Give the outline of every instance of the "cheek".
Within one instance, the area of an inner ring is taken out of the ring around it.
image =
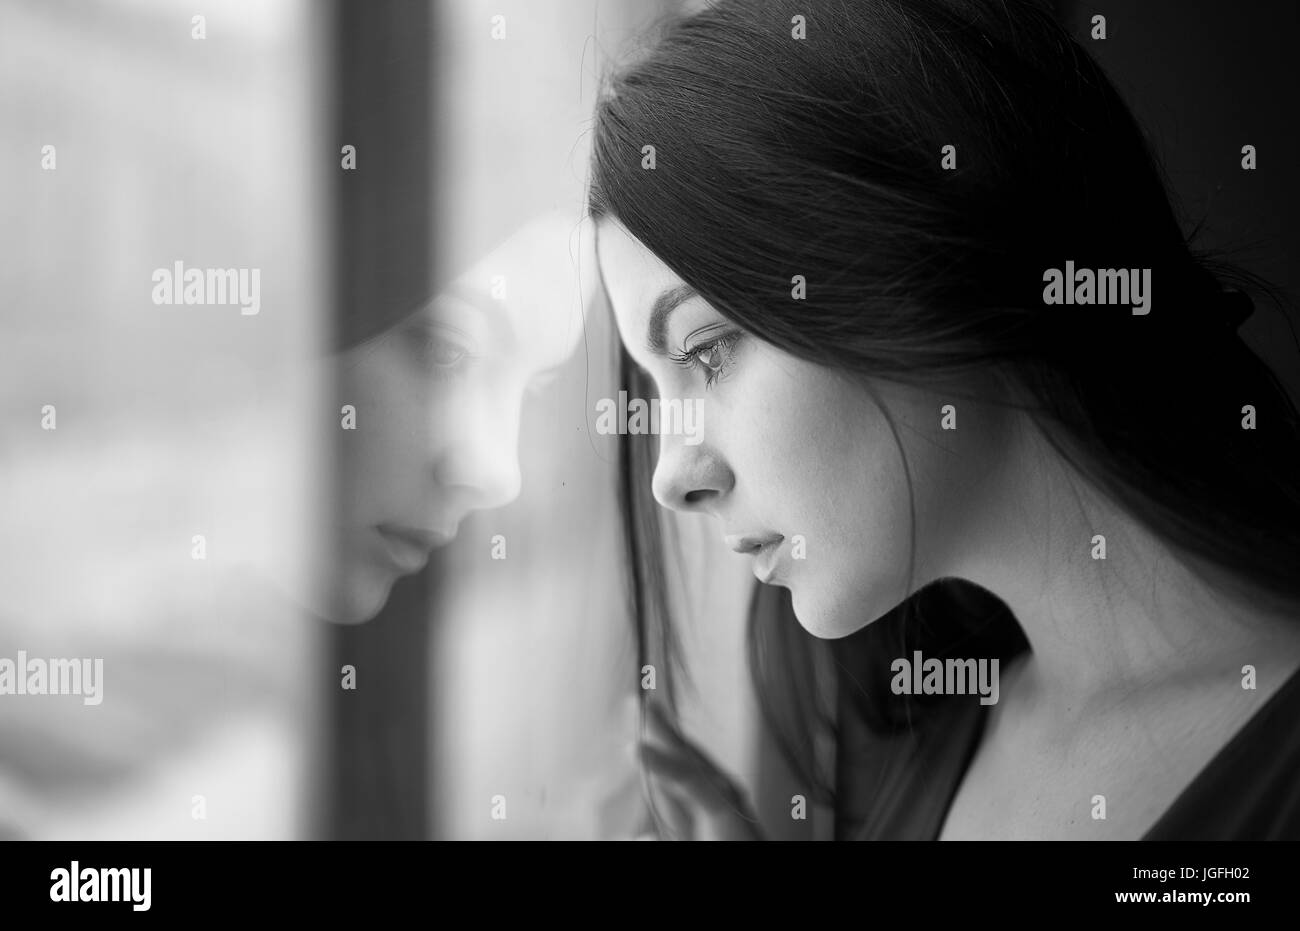
[[[485,448],[491,448],[498,455],[514,452],[513,444],[505,445],[504,438],[517,436],[525,401],[527,384],[517,364],[485,363],[461,377],[435,385],[436,401],[430,406],[430,422],[435,429],[425,431],[427,454],[436,459],[460,459],[470,455],[483,455]]]
[[[843,637],[885,613],[906,597],[911,524],[909,491],[897,445],[885,417],[867,393],[811,366],[797,368],[783,379],[768,377],[773,388],[755,414],[757,445],[745,451],[754,471],[746,507],[755,508],[772,528],[789,536],[803,535],[806,547],[804,559],[792,559],[789,583],[797,616],[809,631],[821,637]]]
[[[396,346],[388,345],[375,348],[356,364],[341,373],[338,406],[351,405],[356,409],[355,430],[343,429],[341,412],[333,426],[338,429],[339,459],[341,465],[339,506],[360,520],[373,508],[370,503],[390,496],[404,485],[403,475],[412,474],[431,457],[433,423],[438,421],[430,388]]]
[[[579,315],[571,313],[571,308],[562,302],[556,301],[536,308],[535,312],[517,326],[515,344],[519,348],[508,359],[512,373],[525,383],[537,373],[557,367],[569,359],[581,343],[585,330],[585,320]]]
[[[907,529],[907,488],[897,448],[887,422],[867,393],[810,366],[787,375],[786,383],[770,393],[764,408],[762,429],[753,433],[761,438],[760,448],[749,451],[752,460],[766,477],[766,493],[787,520],[807,526],[789,531],[819,538],[838,547],[878,548],[872,541],[884,537],[892,546]]]

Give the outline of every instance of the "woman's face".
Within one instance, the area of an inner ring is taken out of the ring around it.
[[[418,312],[338,358],[340,393],[335,411],[351,404],[355,409],[355,429],[344,429],[344,414],[336,422],[341,491],[335,504],[334,555],[320,584],[325,602],[317,608],[330,619],[347,622],[367,620],[379,612],[397,578],[421,570],[431,550],[453,539],[463,518],[471,511],[502,506],[517,497],[522,483],[516,448],[525,393],[548,381],[571,353],[581,332],[577,264],[578,232],[572,219],[549,215],[528,225],[469,270]]]
[[[992,461],[996,444],[985,430],[982,439],[940,429],[942,404],[961,402],[935,394],[881,384],[875,388],[897,422],[916,488],[918,547],[916,585],[908,586],[908,565],[912,528],[909,490],[898,445],[881,410],[865,387],[829,370],[798,359],[740,330],[699,297],[688,297],[662,319],[663,352],[652,351],[655,302],[685,283],[616,221],[601,220],[597,239],[600,265],[623,342],[632,358],[653,377],[661,398],[703,399],[702,441],[690,446],[683,436],[662,433],[652,491],[663,506],[683,511],[703,511],[718,519],[726,544],[752,561],[757,578],[789,588],[799,622],[817,637],[842,638],[886,613],[924,583],[945,574],[950,553],[941,546],[970,518],[976,480]]]

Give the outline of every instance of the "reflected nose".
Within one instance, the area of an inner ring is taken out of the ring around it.
[[[682,436],[664,435],[661,439],[659,457],[652,482],[654,498],[664,507],[680,511],[695,511],[712,512],[720,499],[730,491],[734,484],[734,477],[724,461],[707,443],[687,444]]]
[[[475,444],[475,450],[464,449],[457,451],[462,454],[445,457],[435,471],[435,479],[441,492],[453,501],[453,510],[469,511],[501,507],[517,498],[521,490],[522,480],[517,453],[512,442],[508,447],[504,444]]]
[[[467,511],[499,507],[514,501],[520,494],[522,482],[518,451],[519,411],[507,408],[483,412],[483,416],[463,419],[435,465],[434,478],[441,492],[451,500],[452,510]]]

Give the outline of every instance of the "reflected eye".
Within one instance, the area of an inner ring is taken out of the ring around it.
[[[426,338],[421,349],[422,362],[434,379],[440,381],[461,377],[468,366],[467,360],[471,360],[474,356],[467,348],[453,341],[448,340],[432,332]]]
[[[427,354],[432,364],[438,367],[452,367],[463,358],[468,355],[467,351],[460,347],[449,342],[431,339]]]
[[[467,344],[468,339],[459,339],[454,337],[465,335],[456,330],[443,324],[430,324],[421,322],[411,329],[409,342],[415,361],[434,378],[440,380],[459,377],[476,356]]]

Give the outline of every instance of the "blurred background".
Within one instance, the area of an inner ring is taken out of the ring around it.
[[[600,294],[549,293],[518,280],[502,299],[518,327],[541,313],[572,336],[561,366],[523,394],[518,427],[519,496],[506,506],[472,513],[423,571],[398,581],[377,617],[356,625],[320,618],[306,593],[334,568],[327,527],[343,496],[331,445],[338,426],[336,353],[392,326],[455,284],[490,292],[502,244],[541,216],[562,232],[580,226],[591,114],[601,78],[663,18],[696,5],[665,0],[209,0],[197,11],[163,0],[101,0],[95,4],[0,0],[0,179],[0,558],[0,656],[103,658],[104,702],[88,707],[76,696],[0,695],[0,836],[10,839],[305,838],[571,839],[635,837],[647,817],[632,756],[639,680],[616,495],[615,438],[595,433],[595,402],[614,395],[615,336]],[[1296,128],[1271,108],[1268,91],[1284,82],[1297,11],[1155,0],[1110,12],[1109,39],[1089,46],[1131,100],[1165,160],[1189,229],[1205,218],[1202,245],[1237,248],[1242,263],[1295,293],[1296,234],[1271,204],[1294,201],[1295,179],[1282,169]],[[704,517],[672,515],[687,572],[673,586],[693,685],[680,695],[684,730],[753,792],[769,837],[828,837],[831,818],[814,807],[806,823],[788,817],[795,786],[758,722],[742,648],[751,577]],[[261,269],[260,313],[224,306],[155,305],[151,273],[181,260],[186,266]],[[1262,311],[1242,331],[1270,362],[1291,340],[1280,318]],[[1092,9],[1064,0],[1054,8],[1083,37]],[[1260,171],[1237,169],[1243,143],[1259,147]],[[342,170],[342,145],[356,145],[357,170]],[[341,688],[343,666],[356,669],[355,689]]]
[[[317,26],[305,3],[219,0],[205,5],[206,39],[195,39],[191,11],[166,2],[47,3],[6,0],[0,7],[0,176],[4,178],[0,320],[0,658],[100,658],[104,668],[103,703],[89,707],[76,695],[0,695],[0,819],[7,836],[41,839],[281,837],[302,830],[311,707],[304,677],[319,635],[284,600],[311,560],[306,530],[315,446],[307,412],[320,386],[311,364],[324,347],[317,192],[312,170],[319,107]],[[155,304],[153,271],[185,267],[261,268],[260,313],[245,316],[237,306]]]

